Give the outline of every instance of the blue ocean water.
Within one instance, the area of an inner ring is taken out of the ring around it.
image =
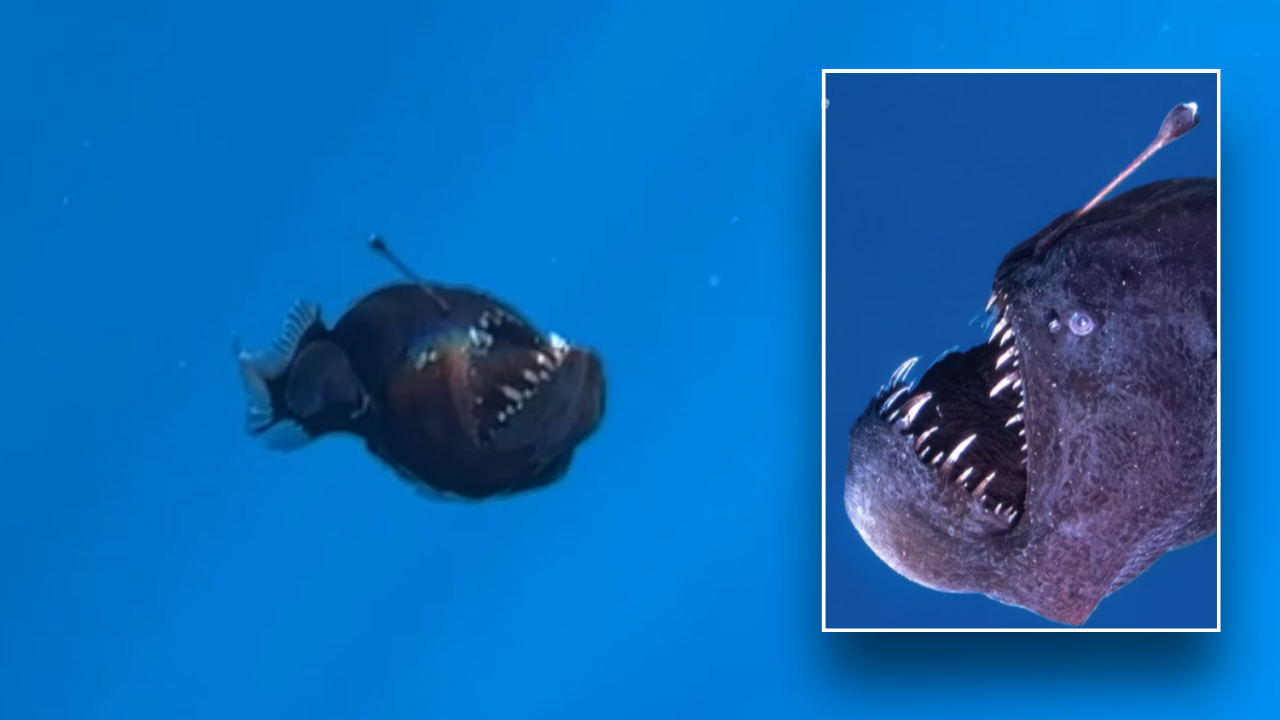
[[[1034,704],[1068,712],[1214,712],[1274,701],[1273,564],[1265,409],[1274,405],[1262,349],[1275,249],[1264,241],[1266,201],[1275,196],[1269,24],[1202,4],[1032,6],[686,3],[411,3],[389,0],[349,3],[8,2],[0,11],[0,295],[6,407],[0,450],[0,719],[409,718],[847,717],[861,713],[981,714]],[[1209,636],[996,636],[843,636],[820,634],[819,269],[820,68],[827,67],[1079,67],[1224,67],[1224,139],[1224,277],[1224,473],[1241,479],[1224,491],[1224,634]],[[233,334],[266,343],[294,297],[313,297],[332,312],[393,273],[363,249],[368,233],[381,232],[426,276],[490,287],[570,339],[599,346],[611,372],[610,415],[562,485],[511,502],[462,507],[424,502],[349,443],[325,442],[293,456],[272,455],[240,434],[242,398],[228,349]]]
[[[829,74],[827,124],[827,627],[861,628],[1062,627],[1033,614],[975,595],[948,595],[905,581],[871,552],[848,520],[842,500],[849,427],[892,371],[909,356],[921,357],[916,377],[947,348],[967,349],[988,339],[981,322],[995,271],[1005,253],[1062,214],[1085,204],[1148,146],[1169,110],[1181,102],[1198,102],[1202,121],[1193,131],[1156,153],[1117,192],[1168,177],[1217,177],[1217,77],[1213,74],[1125,74]],[[1129,585],[1100,603],[1086,627],[1155,628],[1212,628],[1217,626],[1217,536],[1168,554]]]

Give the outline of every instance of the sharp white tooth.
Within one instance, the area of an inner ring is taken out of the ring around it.
[[[1013,383],[1012,387],[1015,389],[1020,389],[1022,385],[1022,381],[1023,380],[1019,379]]]
[[[898,398],[907,392],[908,388],[903,386],[893,393],[882,405],[880,409],[880,413],[883,414],[891,408]]]
[[[1014,334],[1012,327],[1004,332],[1000,339],[999,344],[1001,346],[1005,345],[1008,341]]]
[[[918,361],[919,357],[912,357],[900,365],[891,376],[888,386],[892,387],[904,380],[907,374],[911,371]]]
[[[996,294],[994,292],[990,297],[985,307],[985,311],[989,311],[995,302],[997,298]]]
[[[1015,520],[1019,513],[1016,509],[1008,515],[1008,519],[1011,523]]]
[[[908,401],[908,405],[904,408],[904,412],[900,422],[905,426],[909,426],[915,419],[919,413],[932,397],[932,393],[925,393],[914,397]]]
[[[975,468],[968,468],[957,478],[956,483],[963,484],[973,472]]]
[[[947,465],[954,465],[965,451],[976,439],[977,435],[975,434],[960,441],[947,458]]]
[[[999,514],[1002,514],[1003,507],[1003,503],[998,503],[994,511]]]
[[[1025,437],[1025,428],[1019,430],[1019,433],[1018,433],[1020,437]]]
[[[1023,415],[1020,413],[1011,417],[1007,422],[1005,427],[1009,427],[1015,424],[1023,421]]]
[[[554,354],[562,354],[569,350],[569,345],[565,339],[554,332],[549,332],[547,336],[547,341]]]
[[[931,450],[927,445],[922,452],[919,452],[919,457],[922,462],[927,461],[927,457]]]
[[[1019,409],[1024,409],[1025,405],[1025,399],[1021,400],[1023,401],[1020,401],[1017,407]]]
[[[995,476],[997,472],[992,471],[976,486],[972,492],[972,495],[976,497],[982,495],[989,484]]]
[[[931,462],[931,464],[936,466],[943,459],[944,453],[940,450]]]
[[[1022,451],[1027,451],[1028,445],[1025,443],[1024,443],[1021,448]]]
[[[522,377],[528,382],[532,384],[536,384],[540,382],[537,374],[531,370],[527,369],[522,371]]]
[[[995,367],[999,369],[1017,353],[1016,346],[1005,351],[997,360]]]
[[[500,391],[509,399],[516,402],[522,400],[522,394],[516,389],[506,385],[500,385]]]
[[[1015,372],[1003,377],[990,392],[989,397],[993,398],[995,397],[1006,388],[1013,384],[1018,378],[1018,374]]]
[[[1001,317],[994,327],[988,342],[995,340],[998,335],[1008,327],[1008,323],[1006,317]]]
[[[940,428],[936,427],[936,426],[927,430],[922,434],[919,437],[916,441],[916,448],[919,449],[927,439],[930,436]]]

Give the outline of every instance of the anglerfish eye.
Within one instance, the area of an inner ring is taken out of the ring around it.
[[[1087,335],[1093,331],[1095,327],[1094,319],[1088,313],[1081,311],[1072,312],[1069,322],[1070,329],[1076,336],[1083,336]]]

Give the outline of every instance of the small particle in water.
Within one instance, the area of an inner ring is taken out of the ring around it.
[[[1160,27],[1160,33],[1167,33],[1171,30],[1171,26],[1168,24],[1162,24]]]
[[[730,224],[737,224],[739,220],[739,216],[733,216],[730,221]]]
[[[90,141],[89,139],[85,139],[83,140],[82,141],[82,148],[87,149],[90,147]]]
[[[712,274],[708,280],[708,286],[714,289],[718,287],[720,283],[720,278],[717,274]]]
[[[183,359],[178,359],[177,366],[179,370],[185,370],[187,366],[187,361],[184,357]]]
[[[69,196],[63,196],[61,200],[61,204],[65,206],[69,204],[70,200]]]
[[[549,259],[549,264],[553,265],[557,264],[558,258],[555,256],[551,256]]]
[[[829,99],[824,98],[823,103],[823,108],[824,110],[828,108],[829,106]]]

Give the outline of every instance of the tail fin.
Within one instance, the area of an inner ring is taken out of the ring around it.
[[[261,352],[250,352],[236,348],[237,360],[248,399],[246,430],[251,435],[264,437],[269,448],[282,451],[296,450],[319,436],[329,432],[352,431],[368,404],[368,397],[345,352],[329,338],[329,332],[322,321],[319,305],[301,300],[290,310],[281,333],[269,349]]]

